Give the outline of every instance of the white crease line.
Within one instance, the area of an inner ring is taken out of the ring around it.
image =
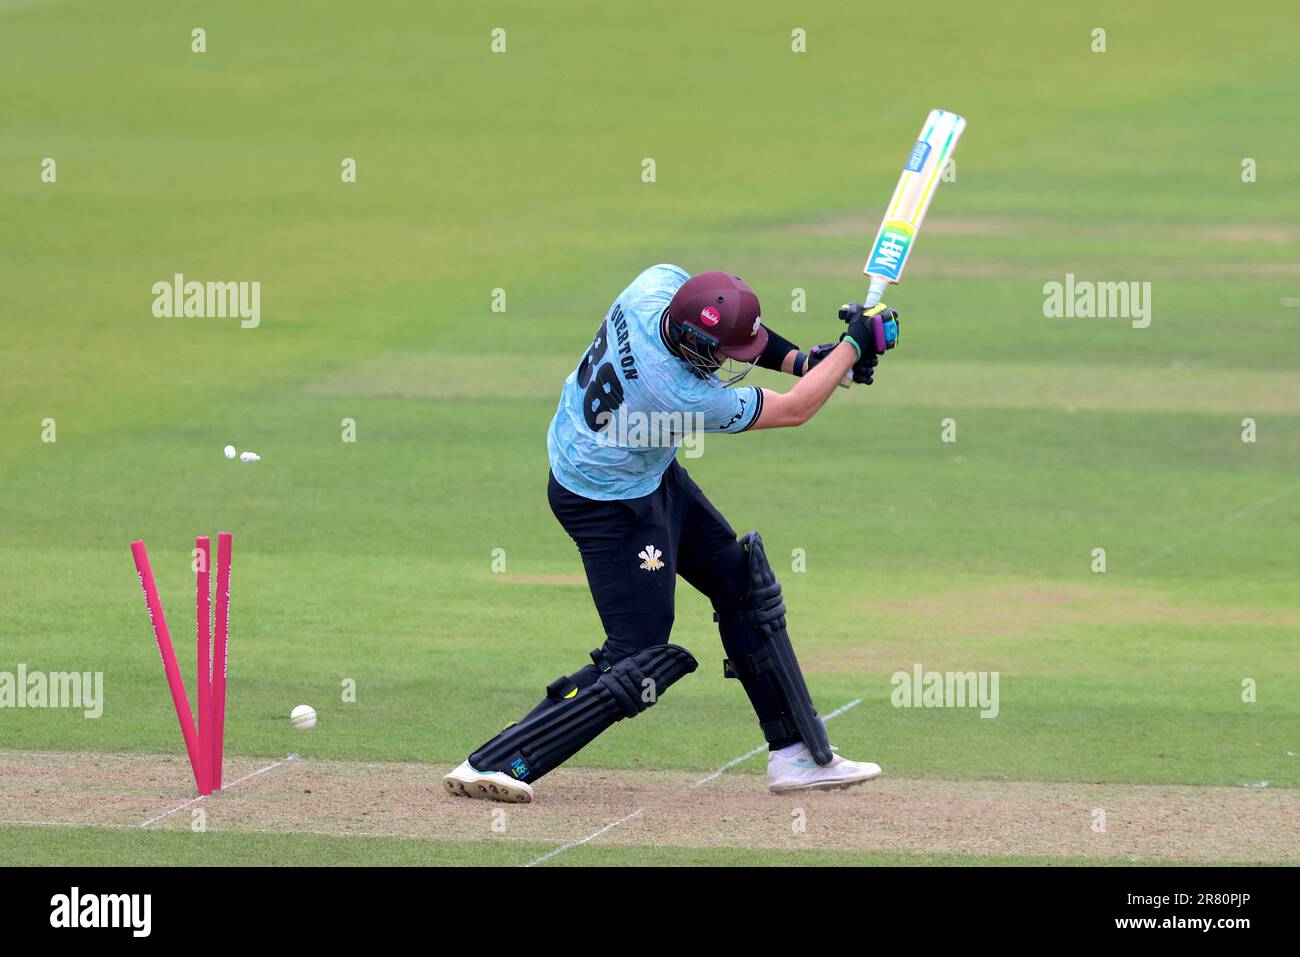
[[[29,756],[66,758],[71,754],[75,754],[78,752],[63,752],[0,748],[0,757],[12,756],[17,757]]]
[[[344,838],[390,838],[407,840],[430,841],[429,835],[422,833],[343,831],[330,831],[319,829],[233,828],[222,828],[208,827],[206,832],[226,834],[304,835]],[[139,829],[141,825],[97,822],[18,820],[0,819],[0,827],[56,827],[106,829]]]
[[[279,836],[307,835],[333,838],[394,839],[430,842],[428,833],[346,831],[331,831],[319,829],[263,828],[218,828],[209,826],[206,833],[232,835],[253,834]],[[0,819],[0,827],[53,827],[125,830],[139,829],[141,825],[96,822],[20,820],[10,820]]]
[[[54,821],[20,820],[0,820],[0,826],[29,827],[79,827],[117,829],[134,828],[138,825],[104,823],[100,822]]]
[[[578,840],[554,849],[547,853],[522,866],[531,867],[568,850],[586,843],[633,818],[638,816],[644,812],[647,808],[641,807],[625,817],[609,823],[592,833]]]
[[[204,796],[200,795],[162,814],[148,820],[138,825],[139,828],[145,828],[178,812],[202,801]]]
[[[1234,512],[1227,514],[1218,522],[1207,528],[1216,528],[1221,525],[1229,524],[1253,512],[1272,504],[1283,497],[1300,488],[1300,482],[1296,482],[1264,497]],[[1195,540],[1198,536],[1191,536],[1166,546],[1158,553],[1132,566],[1133,571],[1145,567],[1159,560],[1183,547],[1190,541]]]
[[[757,747],[747,753],[729,761],[707,776],[694,783],[693,787],[698,787],[715,779],[731,768],[767,750],[768,746],[764,744]],[[862,702],[863,698],[858,698],[831,712],[822,719],[828,721],[839,716]]]
[[[863,698],[856,698],[844,705],[826,715],[823,719],[825,722],[831,720],[845,713],[862,702]]]
[[[334,838],[368,838],[395,839],[427,842],[431,840],[427,833],[346,831],[331,831],[320,829],[274,828],[220,828],[208,826],[207,833],[231,835],[254,834],[280,836],[306,835]],[[139,829],[140,825],[97,822],[18,820],[0,820],[0,827],[58,827],[121,830],[127,829],[132,830]]]
[[[650,806],[644,806],[621,819],[611,822],[583,838],[554,849],[522,866],[531,867],[559,854],[588,842],[633,818],[642,814]],[[691,787],[696,788],[717,778],[729,769],[766,750],[768,745],[764,744],[744,754],[725,763],[709,775],[695,782]],[[823,721],[829,721],[841,715],[861,703],[863,699],[858,697],[824,716]]]
[[[222,792],[234,787],[254,777],[274,769],[286,763],[297,759],[297,755],[291,755],[281,760],[249,773],[227,785],[223,785]],[[145,828],[202,801],[205,796],[199,795],[166,812],[148,820],[138,825],[139,828]]]
[[[747,753],[729,761],[707,776],[695,782],[691,787],[698,787],[715,779],[732,767],[743,762],[756,755],[768,749],[767,743],[755,748]]]
[[[1233,521],[1274,502],[1300,487],[1300,481],[1281,490],[1263,498],[1236,512],[1230,514],[1223,519],[1224,524]]]

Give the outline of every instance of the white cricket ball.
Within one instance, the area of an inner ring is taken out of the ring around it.
[[[261,457],[256,452],[246,451],[239,455],[240,460],[247,463],[260,461]]]
[[[232,445],[227,445],[224,449],[224,454],[227,459],[234,459],[237,454],[236,448]]]
[[[305,732],[315,728],[317,718],[315,710],[311,706],[303,704],[293,708],[290,717],[291,723],[297,730]]]

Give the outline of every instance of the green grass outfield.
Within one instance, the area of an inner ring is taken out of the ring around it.
[[[661,261],[739,272],[763,297],[766,322],[805,347],[838,335],[835,307],[864,291],[861,263],[917,126],[935,105],[967,116],[956,181],[942,187],[894,303],[903,313],[902,347],[884,359],[874,387],[842,393],[805,429],[706,439],[704,457],[684,463],[738,529],[760,528],[780,569],[803,548],[807,572],[782,572],[793,633],[824,709],[864,699],[832,726],[841,750],[912,777],[1300,788],[1300,612],[1295,597],[1300,525],[1300,307],[1300,145],[1293,112],[1300,30],[1289,2],[1094,4],[1074,13],[1024,1],[987,8],[943,1],[874,18],[864,5],[639,4],[634,16],[610,4],[316,3],[309,12],[252,2],[152,5],[0,0],[0,211],[0,409],[0,669],[104,671],[107,702],[97,721],[66,711],[0,709],[0,749],[172,753],[180,744],[127,545],[146,540],[185,674],[193,675],[191,541],[196,534],[236,534],[228,753],[450,764],[515,717],[602,639],[586,588],[554,581],[581,573],[576,553],[545,505],[545,432],[560,387],[614,296],[643,267]],[[758,743],[741,689],[721,679],[717,638],[703,599],[682,590],[674,635],[702,664],[652,715],[622,725],[581,753],[582,767],[710,771]],[[207,834],[220,860],[374,863],[479,862],[487,844]],[[97,830],[1,828],[0,860],[60,863],[197,861],[180,837]],[[1001,672],[1001,715],[891,708],[888,676],[919,662],[928,668]],[[193,279],[261,281],[261,322],[153,318],[151,285],[180,272]],[[1153,323],[1042,317],[1043,285],[1069,273],[1086,280],[1152,282]],[[557,863],[798,863],[795,853],[603,848],[596,841]],[[954,863],[949,857],[823,857],[818,863]],[[309,736],[290,729],[287,711],[305,700],[322,716]],[[257,466],[225,461],[225,443],[263,454]],[[493,845],[505,863],[547,848]],[[342,158],[358,160],[358,183],[340,183]],[[507,53],[489,52],[492,28],[507,29]],[[192,28],[207,29],[207,53],[190,53]],[[941,420],[957,420],[957,444],[940,443]],[[793,28],[807,30],[807,54],[789,51]],[[1107,549],[1107,573],[1090,572],[1092,549]],[[57,183],[40,182],[43,158],[57,160]],[[1240,441],[1245,417],[1258,421],[1258,442]],[[1107,29],[1107,53],[1090,51],[1095,27]],[[358,442],[340,441],[342,419],[355,419]],[[791,313],[792,289],[806,290],[807,312]],[[1257,161],[1258,182],[1241,182],[1243,159]],[[641,182],[643,158],[656,159],[657,182]],[[57,421],[57,443],[41,442],[44,419]]]

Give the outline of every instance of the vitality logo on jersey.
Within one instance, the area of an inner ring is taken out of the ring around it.
[[[639,567],[644,570],[652,571],[656,571],[664,567],[664,563],[661,559],[662,552],[652,545],[647,545],[643,550],[638,553],[638,557],[643,559]]]

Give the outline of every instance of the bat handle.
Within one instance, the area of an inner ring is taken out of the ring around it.
[[[873,276],[871,279],[868,292],[864,303],[864,307],[871,308],[880,302],[887,284],[887,280],[883,278]]]

